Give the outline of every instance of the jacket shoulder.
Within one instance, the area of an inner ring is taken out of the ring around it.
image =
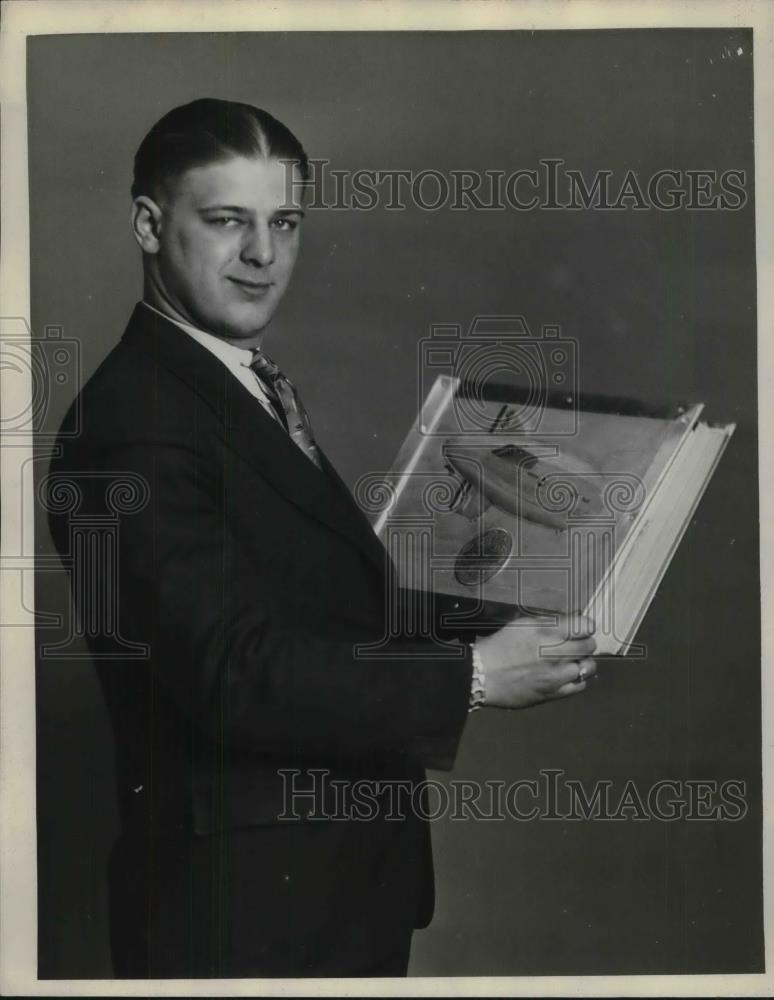
[[[81,451],[85,448],[112,448],[131,441],[177,440],[190,441],[193,421],[199,434],[205,429],[207,420],[214,421],[215,415],[192,388],[152,356],[144,353],[122,340],[109,353],[83,387],[69,408],[60,428],[60,444],[67,450],[66,440],[76,435]]]

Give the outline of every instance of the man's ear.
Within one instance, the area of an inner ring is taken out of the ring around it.
[[[162,211],[158,204],[150,198],[143,195],[133,199],[131,220],[133,235],[144,253],[155,254],[159,252],[162,223]]]

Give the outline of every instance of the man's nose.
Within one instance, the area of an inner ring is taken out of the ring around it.
[[[268,225],[259,223],[254,227],[249,227],[240,255],[244,262],[263,267],[270,265],[274,259],[274,248],[271,230]]]

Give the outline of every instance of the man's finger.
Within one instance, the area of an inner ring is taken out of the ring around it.
[[[596,650],[596,641],[592,636],[578,639],[569,639],[557,644],[541,644],[540,653],[542,657],[552,659],[580,659],[590,655]]]
[[[568,683],[576,683],[583,680],[582,669],[578,660],[574,660],[556,665],[550,669],[550,674],[551,680],[556,688]]]
[[[562,635],[572,639],[578,639],[590,636],[595,632],[596,628],[594,620],[587,616],[576,613],[559,615],[557,631]]]
[[[563,685],[556,691],[553,697],[555,698],[559,698],[579,693],[585,690],[587,681],[583,680],[579,682],[570,682]]]
[[[559,691],[569,686],[576,690],[581,689],[581,685],[585,685],[585,681],[596,673],[596,662],[588,657],[583,659],[557,665],[552,671],[552,678]]]

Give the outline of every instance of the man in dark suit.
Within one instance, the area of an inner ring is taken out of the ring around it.
[[[426,766],[450,770],[471,706],[521,707],[581,691],[594,667],[592,638],[577,631],[549,661],[537,651],[556,632],[504,628],[470,646],[436,639],[389,638],[379,659],[362,658],[357,646],[384,639],[392,568],[370,526],[317,444],[298,395],[262,349],[265,330],[287,287],[297,255],[303,205],[296,194],[307,171],[306,154],[291,132],[270,115],[247,105],[204,99],[169,112],[147,135],[135,158],[133,229],[144,259],[144,292],[121,339],[80,394],[81,434],[71,437],[76,409],[67,415],[48,485],[72,481],[82,495],[79,513],[99,517],[106,509],[105,479],[140,484],[144,500],[121,520],[115,560],[102,565],[70,550],[67,519],[52,512],[51,526],[58,549],[70,559],[83,619],[92,619],[98,606],[117,607],[121,643],[146,644],[148,656],[139,660],[94,651],[114,730],[121,833],[110,859],[111,938],[116,976],[244,977],[251,976],[405,975],[413,929],[428,924],[434,904],[429,829],[417,805]],[[340,789],[371,789],[364,822],[341,803]]]

